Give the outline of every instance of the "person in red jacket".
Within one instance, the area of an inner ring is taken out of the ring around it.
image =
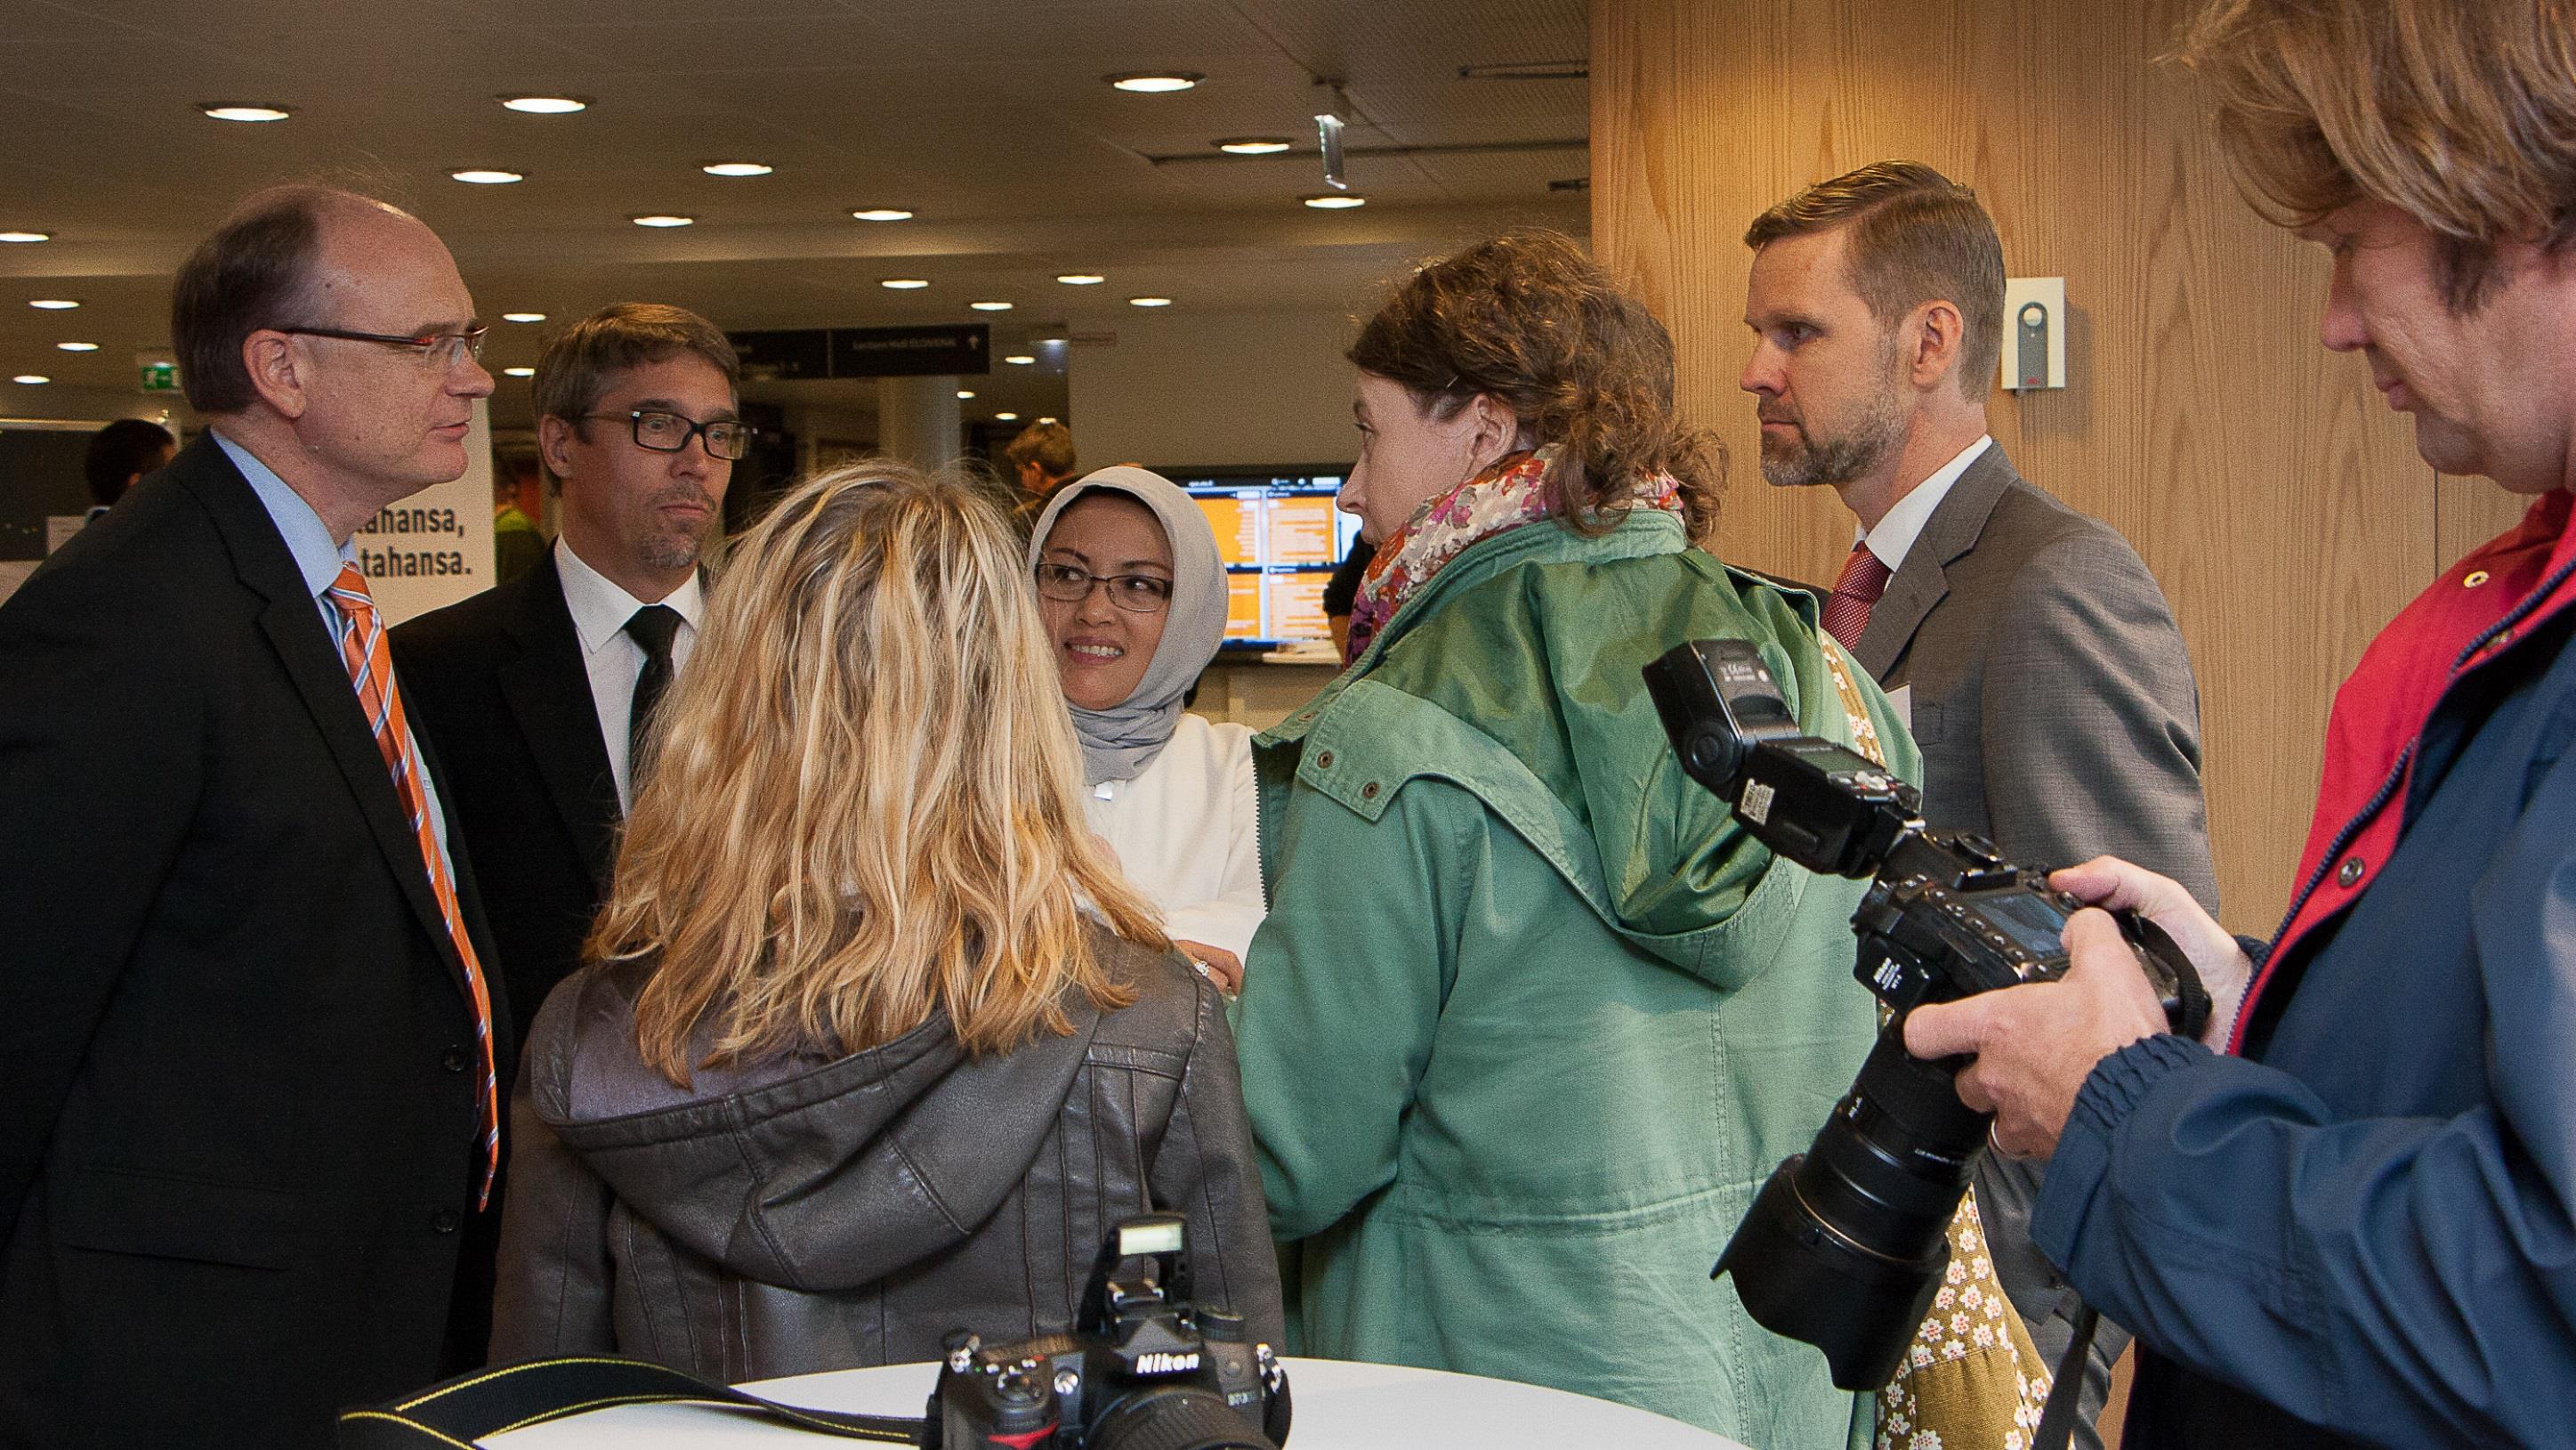
[[[2058,874],[2056,884],[2100,905],[2139,908],[2182,942],[2223,1004],[2207,1045],[2172,1036],[2109,918],[2080,912],[2065,933],[2074,964],[2066,978],[1914,1012],[1905,1035],[1917,1055],[1974,1054],[1958,1088],[1969,1106],[1998,1111],[1994,1141],[2003,1151],[2052,1156],[2033,1215],[2033,1238],[2091,1303],[2135,1332],[2143,1354],[2125,1440],[2130,1447],[2565,1444],[2576,1419],[2576,849],[2576,533],[2576,67],[2576,16],[2555,0],[2212,0],[2181,53],[2215,95],[2221,134],[2256,206],[2331,252],[2324,345],[2363,356],[2388,405],[2414,419],[2418,453],[2440,473],[2482,475],[2534,500],[2522,524],[2455,565],[2381,634],[2337,697],[2319,802],[2291,912],[2269,946],[2232,939],[2173,882],[2107,857]]]

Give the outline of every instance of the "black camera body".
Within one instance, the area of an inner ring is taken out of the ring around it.
[[[1903,1017],[1915,1007],[2061,976],[2070,964],[2059,935],[2081,902],[2048,887],[2045,872],[2008,863],[1984,837],[1929,828],[1914,789],[1848,748],[1804,733],[1753,645],[1723,638],[1682,644],[1644,668],[1645,681],[1686,774],[1731,805],[1744,828],[1782,857],[1820,873],[1873,881],[1852,920],[1860,944],[1854,973],[1892,1013],[1854,1083],[1808,1151],[1781,1163],[1734,1234],[1711,1276],[1732,1271],[1749,1314],[1768,1329],[1821,1347],[1841,1389],[1876,1389],[1892,1378],[1948,1267],[1947,1230],[1992,1122],[1957,1099],[1954,1076],[1966,1061],[1921,1062],[1903,1048]],[[2187,958],[2158,927],[2126,913],[2115,913],[2175,1032],[2197,1037],[2208,1018],[2210,1002]]]
[[[1275,1450],[1288,1437],[1290,1401],[1285,1373],[1272,1345],[1249,1343],[1241,1317],[1192,1303],[1182,1218],[1154,1213],[1125,1219],[1107,1236],[1080,1303],[1074,1333],[991,1346],[967,1330],[950,1336],[922,1442],[932,1450]],[[1129,1271],[1140,1260],[1147,1272]]]

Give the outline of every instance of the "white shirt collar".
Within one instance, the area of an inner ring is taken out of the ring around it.
[[[1855,543],[1863,543],[1892,572],[1899,568],[1930,517],[1958,479],[1993,443],[1991,435],[1983,435],[1900,499],[1881,519],[1876,528],[1858,531]]]
[[[640,601],[582,560],[566,538],[559,537],[556,544],[558,571],[567,605],[586,655],[594,654],[621,637],[628,621],[648,601]],[[692,633],[698,629],[703,605],[703,591],[696,569],[679,588],[658,602],[677,610]]]

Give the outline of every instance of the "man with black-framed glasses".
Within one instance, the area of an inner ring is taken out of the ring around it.
[[[637,792],[648,718],[693,651],[702,598],[700,552],[719,526],[730,473],[754,437],[737,412],[737,355],[720,330],[700,315],[662,304],[619,303],[583,319],[548,341],[531,379],[541,454],[559,489],[559,536],[544,558],[520,577],[394,631],[395,655],[422,727],[448,765],[465,841],[491,889],[490,913],[521,1040],[553,985],[578,965],[581,941],[607,882],[616,829]]]
[[[380,508],[466,471],[468,424],[494,381],[474,360],[475,305],[446,246],[420,221],[366,196],[302,185],[250,197],[180,267],[171,319],[186,394],[210,428],[47,561],[0,609],[0,1054],[0,1445],[327,1447],[338,1408],[391,1395],[479,1360],[474,1244],[494,1180],[510,1017],[438,756],[413,726],[351,538]]]

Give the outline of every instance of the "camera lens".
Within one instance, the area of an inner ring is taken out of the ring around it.
[[[1219,1396],[1199,1387],[1175,1387],[1155,1390],[1121,1400],[1100,1417],[1086,1443],[1086,1450],[1276,1450],[1273,1444]]]
[[[1785,1161],[1768,1180],[1718,1262],[1717,1273],[1731,1273],[1748,1313],[1766,1329],[1822,1348],[1838,1388],[1873,1391],[1891,1379],[1947,1269],[1947,1231],[1991,1119],[1958,1103],[1948,1066],[1916,1060],[1904,1051],[1900,1021],[1883,1031],[1849,1093],[1805,1154]]]

